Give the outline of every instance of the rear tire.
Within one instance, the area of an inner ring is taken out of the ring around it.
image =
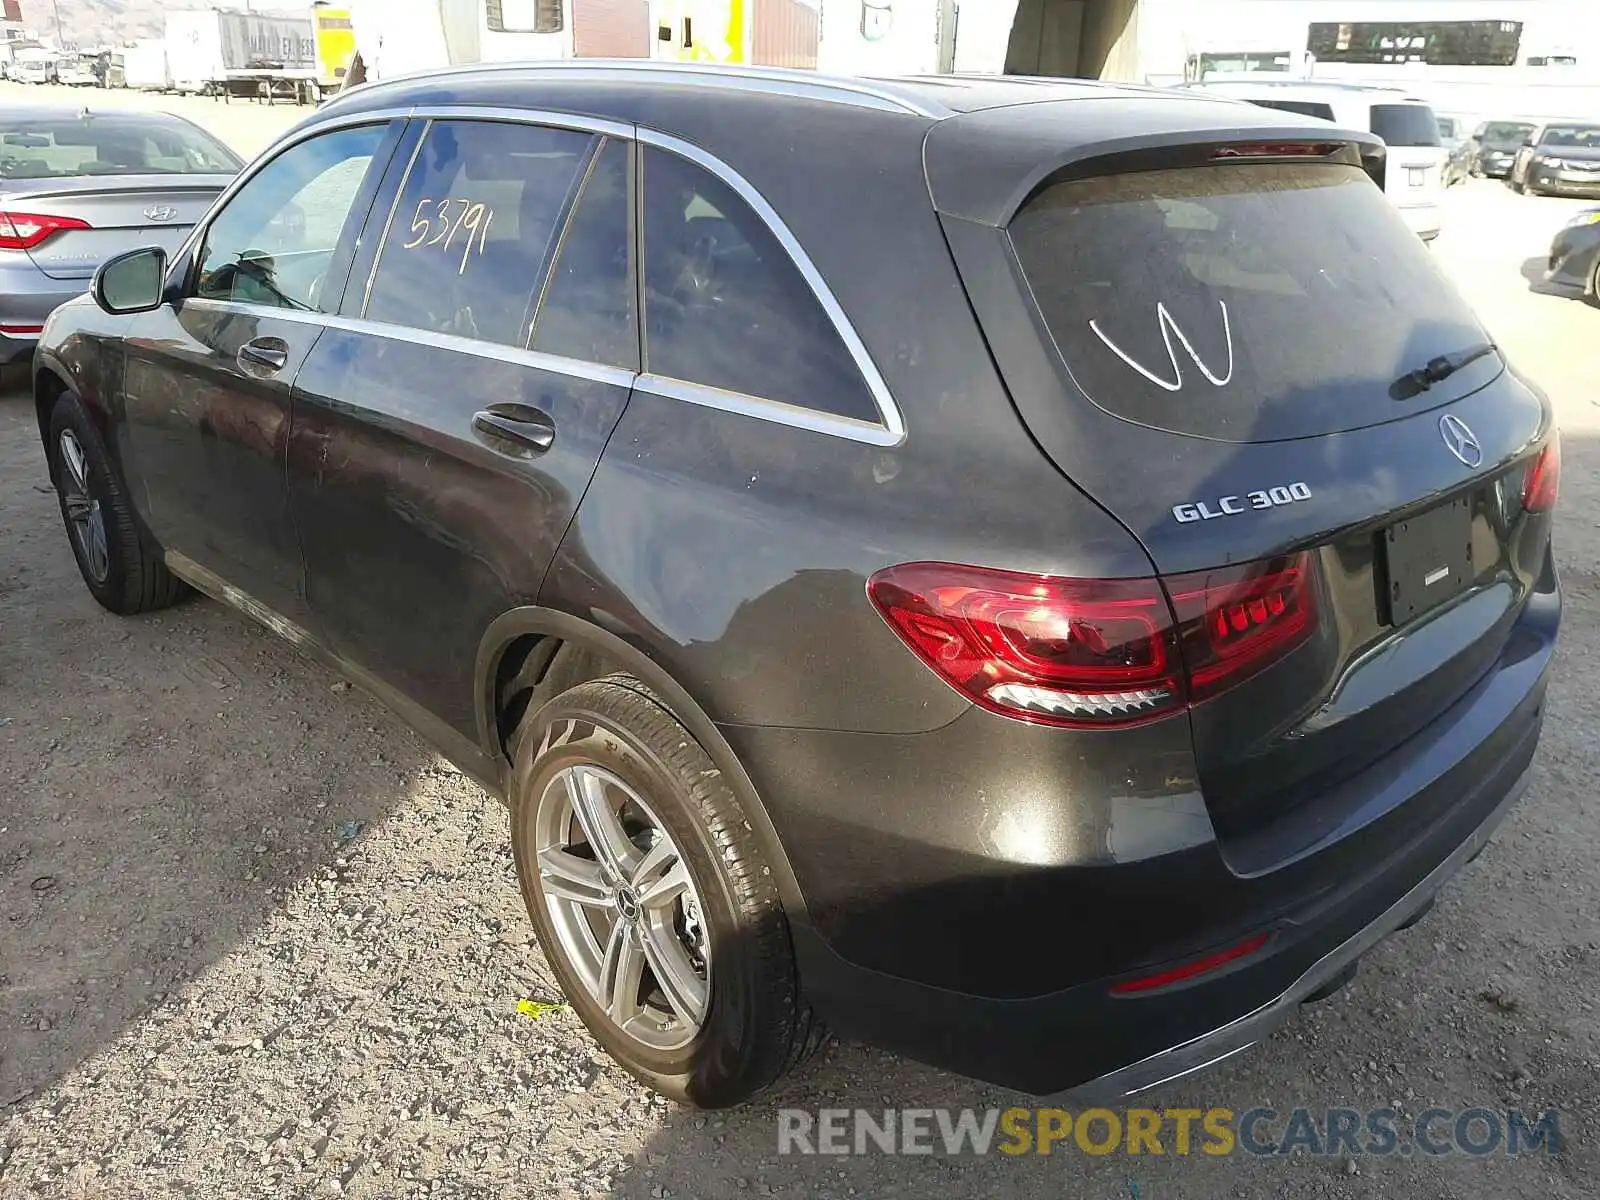
[[[51,411],[48,448],[50,468],[66,530],[85,585],[103,607],[122,616],[168,607],[187,593],[187,588],[145,544],[123,482],[119,477],[95,422],[79,397],[69,391],[60,395]]]
[[[1600,255],[1597,255],[1596,263],[1591,272],[1586,297],[1588,303],[1600,308]]]
[[[612,1057],[649,1087],[681,1103],[712,1109],[739,1104],[779,1078],[820,1046],[826,1033],[802,1000],[788,927],[770,867],[732,790],[701,746],[656,696],[630,675],[616,675],[570,688],[525,718],[512,739],[511,831],[521,890],[545,954],[573,1008]]]

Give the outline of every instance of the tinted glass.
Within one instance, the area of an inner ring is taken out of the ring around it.
[[[1485,340],[1480,325],[1378,188],[1355,166],[1232,164],[1064,182],[1045,188],[1014,220],[1009,230],[1028,282],[1073,380],[1094,403],[1116,415],[1152,426],[1230,441],[1261,441],[1310,436],[1386,421],[1399,415],[1388,388],[1405,372]],[[1438,387],[1408,405],[1408,411],[1454,398],[1451,387]]]
[[[1545,130],[1539,142],[1541,147],[1568,147],[1589,150],[1600,149],[1600,126],[1567,125],[1550,127]]]
[[[881,418],[856,366],[816,296],[771,230],[729,187],[698,166],[668,152],[645,149],[643,246],[648,370],[654,374],[875,423]]]
[[[1437,119],[1429,107],[1421,104],[1373,104],[1370,110],[1370,130],[1391,147],[1436,147],[1441,144]]]
[[[1487,145],[1510,146],[1519,146],[1533,131],[1533,125],[1529,123],[1491,122],[1485,125],[1480,135],[1481,140]]]
[[[1280,110],[1330,121],[1334,120],[1334,114],[1330,105],[1316,102],[1273,99],[1251,99],[1257,106]]]
[[[632,370],[638,369],[638,339],[635,318],[637,289],[630,248],[630,148],[627,143],[609,139],[596,159],[559,246],[555,265],[536,318],[533,349]]]
[[[199,296],[323,312],[339,299],[335,289],[324,289],[325,278],[364,178],[386,134],[385,126],[375,125],[338,131],[302,142],[281,154],[250,179],[228,202],[207,231],[197,289]]]
[[[110,113],[97,113],[93,118],[70,121],[0,121],[0,179],[43,179],[64,177],[139,174],[234,174],[243,167],[240,158],[198,129],[176,120],[166,121],[138,116],[123,117]]]
[[[534,301],[542,285],[553,244],[595,139],[584,133],[522,124],[448,121],[431,125],[407,179],[379,259],[366,315],[372,319],[519,347],[527,344]]]

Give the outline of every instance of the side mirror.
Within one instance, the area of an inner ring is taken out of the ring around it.
[[[167,257],[163,248],[149,247],[121,254],[105,262],[95,274],[91,291],[98,306],[107,313],[119,315],[150,311],[160,306],[164,299]]]

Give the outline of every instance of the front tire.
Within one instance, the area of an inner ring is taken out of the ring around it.
[[[85,585],[103,607],[122,616],[168,607],[184,595],[187,589],[145,545],[124,485],[116,471],[96,423],[79,397],[69,391],[59,396],[51,412],[49,431],[49,464],[67,533]]]
[[[524,900],[546,955],[574,1009],[610,1055],[648,1086],[679,1102],[709,1109],[739,1104],[780,1077],[818,1046],[824,1033],[801,999],[788,928],[771,871],[734,794],[707,754],[657,697],[631,676],[618,675],[574,687],[527,716],[513,738],[512,839]]]

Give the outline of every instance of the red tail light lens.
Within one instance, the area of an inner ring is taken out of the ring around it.
[[[1155,580],[1071,580],[939,563],[914,563],[885,569],[870,579],[869,595],[895,631],[935,672],[982,707],[1024,720],[1070,726],[1100,726],[1138,723],[1183,705],[1182,673],[1168,605]]]
[[[1528,471],[1523,488],[1523,506],[1526,511],[1532,513],[1543,513],[1553,510],[1558,498],[1561,463],[1559,436],[1553,432],[1551,437]]]
[[[981,707],[1022,720],[1074,727],[1124,726],[1154,719],[1221,691],[1263,669],[1306,640],[1315,626],[1316,613],[1309,555],[1177,577],[1161,580],[1076,580],[941,563],[912,563],[880,570],[869,582],[868,594],[895,632],[938,675]]]
[[[1305,641],[1316,625],[1315,589],[1312,584],[1310,555],[1301,555],[1169,578],[1165,581],[1176,612],[1182,649],[1188,671],[1190,699],[1197,701],[1217,693],[1253,675]]]
[[[73,217],[7,212],[0,212],[0,249],[31,250],[60,232],[71,230],[86,230],[92,228],[87,222]]]

